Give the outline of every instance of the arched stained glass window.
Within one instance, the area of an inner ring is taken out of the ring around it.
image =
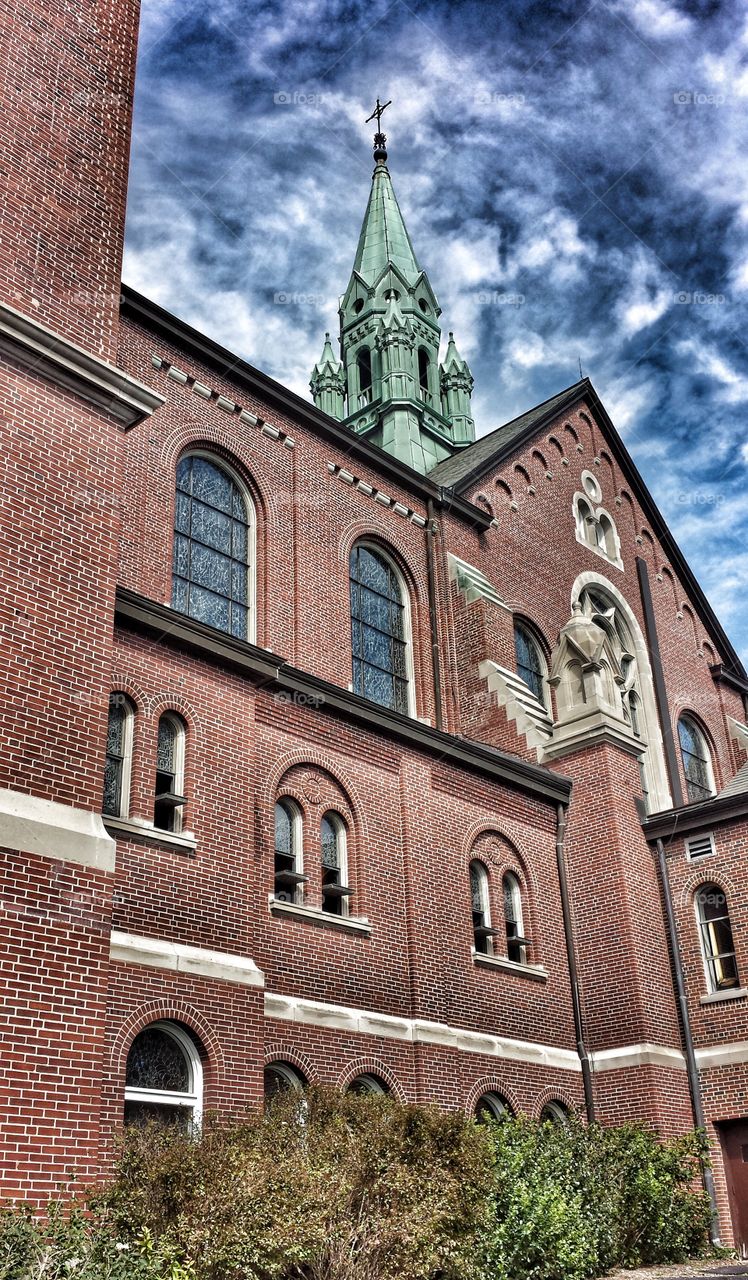
[[[275,812],[274,896],[280,901],[295,903],[301,903],[303,898],[303,888],[306,878],[303,872],[302,821],[300,812],[292,801],[284,799],[276,803]]]
[[[193,1120],[199,1119],[202,1088],[202,1067],[196,1047],[187,1033],[172,1023],[153,1023],[135,1037],[128,1056],[125,1085],[125,1120],[127,1124],[147,1122],[154,1119],[186,1126]]]
[[[502,883],[507,945],[507,956],[509,960],[521,964],[526,963],[527,953],[527,941],[524,936],[521,892],[518,878],[511,872],[505,872]]]
[[[714,794],[714,790],[710,752],[703,734],[696,724],[689,718],[684,716],[678,720],[678,730],[682,761],[686,782],[688,802],[692,803],[709,798]]]
[[[356,1077],[351,1081],[347,1088],[346,1092],[363,1096],[386,1096],[390,1092],[389,1087],[379,1076],[367,1073]]]
[[[289,1090],[301,1094],[306,1087],[307,1083],[300,1071],[289,1063],[276,1061],[267,1065],[264,1070],[264,1096],[266,1106],[272,1103],[273,1099]]]
[[[241,487],[224,468],[202,455],[192,454],[182,458],[177,468],[175,536],[174,541],[172,603],[174,608],[206,624],[243,639],[248,638],[250,619],[250,524],[247,500]]]
[[[491,926],[489,894],[488,885],[488,874],[485,867],[481,862],[474,860],[470,862],[470,883],[474,948],[477,953],[489,955],[493,953],[493,937],[494,931]]]
[[[475,1106],[475,1118],[480,1123],[510,1119],[513,1113],[505,1098],[495,1092],[487,1092],[480,1096]]]
[[[353,687],[355,692],[379,704],[404,714],[408,714],[408,681],[405,609],[401,587],[395,570],[385,557],[368,545],[357,544],[350,553],[350,582],[353,668]]]
[[[184,754],[185,732],[183,723],[175,714],[168,712],[160,716],[158,728],[156,771],[154,803],[154,827],[171,832],[180,832],[182,825],[182,808],[187,801],[182,793],[184,785]]]
[[[514,632],[517,673],[542,705],[547,706],[547,696],[545,680],[546,664],[538,643],[527,627],[519,623],[515,623]]]
[[[696,893],[696,904],[700,929],[702,949],[710,992],[739,987],[739,981],[733,936],[725,892],[717,884],[705,884]]]

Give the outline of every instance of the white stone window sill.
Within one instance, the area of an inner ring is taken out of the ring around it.
[[[145,820],[119,817],[104,814],[103,819],[104,825],[110,833],[135,839],[143,839],[185,851],[194,852],[197,847],[197,841],[193,833],[187,831],[179,833],[169,832],[156,828]]]
[[[277,899],[271,894],[268,899],[270,912],[274,917],[289,918],[307,922],[319,926],[332,928],[345,932],[367,936],[371,934],[372,927],[367,918],[334,915],[319,908],[289,902]]]
[[[748,988],[743,987],[731,988],[721,991],[710,993],[700,998],[700,1005],[708,1005],[743,998],[748,996]]]
[[[548,971],[541,965],[522,964],[512,961],[506,957],[490,955],[480,952],[476,952],[473,948],[472,953],[473,961],[478,966],[510,973],[520,977],[525,977],[535,981],[546,982],[548,978]]]

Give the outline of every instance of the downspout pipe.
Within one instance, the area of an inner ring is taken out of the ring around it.
[[[426,550],[427,554],[427,583],[433,682],[435,709],[435,727],[439,730],[443,730],[442,691],[441,662],[439,646],[436,592],[436,571],[434,546],[436,534],[436,528],[433,499],[429,498],[427,504]]]
[[[693,1116],[696,1127],[707,1131],[702,1099],[699,1075],[691,1029],[681,955],[666,856],[662,838],[657,838],[656,849],[666,917],[680,1019]],[[708,1163],[702,1158],[701,1165],[703,1183],[711,1204],[711,1221],[710,1234],[713,1245],[720,1245],[719,1219],[713,1175]]]
[[[579,978],[570,907],[565,858],[565,841],[568,818],[568,807],[559,803],[557,810],[557,823],[556,852],[563,921],[570,981],[577,1052],[580,1060],[587,1118],[591,1125],[595,1120],[595,1107],[591,1064],[584,1040]]]

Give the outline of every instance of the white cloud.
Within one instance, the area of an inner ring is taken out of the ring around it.
[[[691,29],[691,19],[664,0],[626,0],[617,7],[621,13],[626,15],[638,28],[645,35],[660,39],[685,36]]]

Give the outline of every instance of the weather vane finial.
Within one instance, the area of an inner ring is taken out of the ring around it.
[[[374,137],[374,156],[375,160],[386,161],[387,157],[386,146],[386,136],[381,130],[381,117],[385,109],[391,104],[391,99],[384,104],[381,104],[379,98],[377,98],[376,107],[372,113],[364,123],[367,123],[376,118],[377,124],[377,131]]]

